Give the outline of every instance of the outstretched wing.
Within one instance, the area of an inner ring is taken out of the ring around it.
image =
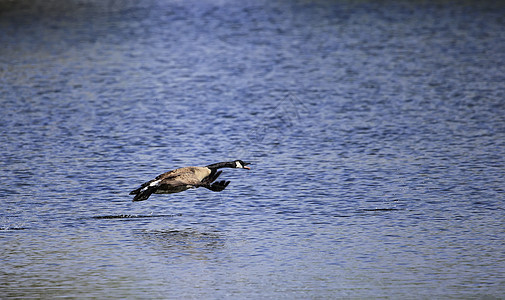
[[[230,181],[228,181],[222,180],[224,181],[219,181],[215,182],[209,186],[207,188],[212,191],[217,192],[223,191],[228,185],[229,185]]]
[[[156,176],[156,178],[149,181],[143,183],[140,187],[132,191],[128,194],[132,195],[136,195],[142,190],[148,186],[152,184],[155,185],[159,185],[159,182],[162,182],[160,180],[172,178],[178,176],[182,171],[182,173],[187,172],[186,168],[180,168],[178,169],[172,170]],[[155,181],[160,181],[158,182]]]
[[[144,183],[138,188],[130,192],[130,195],[135,195],[132,201],[142,201],[148,199],[151,194],[156,193],[175,193],[180,192],[192,187],[204,187],[210,190],[218,192],[224,190],[230,182],[228,181],[223,181],[215,182],[222,172],[223,171],[217,171],[204,167],[186,167],[167,172],[159,175],[154,179]]]

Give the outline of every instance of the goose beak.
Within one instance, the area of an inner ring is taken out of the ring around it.
[[[251,164],[249,163],[244,162],[244,164],[243,168],[246,169],[250,170],[251,168],[247,166],[247,165]]]

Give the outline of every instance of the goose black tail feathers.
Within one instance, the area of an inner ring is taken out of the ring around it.
[[[148,199],[153,192],[154,194],[155,190],[159,187],[155,186],[147,186],[143,188],[140,188],[129,193],[131,194],[135,194],[135,195],[132,201],[143,201]]]
[[[140,191],[142,188],[143,187],[140,187],[130,192],[129,195],[137,195]]]

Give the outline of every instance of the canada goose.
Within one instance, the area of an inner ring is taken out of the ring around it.
[[[236,160],[229,162],[222,162],[209,165],[205,167],[185,167],[176,169],[159,175],[154,179],[144,183],[138,188],[130,192],[130,195],[135,195],[132,201],[142,201],[148,199],[151,194],[165,194],[182,192],[190,188],[204,187],[212,191],[219,192],[225,189],[231,181],[222,181],[214,182],[223,171],[216,171],[221,168],[237,168],[250,169],[249,164],[241,160]]]

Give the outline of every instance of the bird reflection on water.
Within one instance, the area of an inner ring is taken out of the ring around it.
[[[217,232],[203,232],[192,229],[157,229],[153,230],[136,230],[134,235],[139,237],[149,246],[157,250],[161,255],[172,259],[176,257],[185,256],[189,255],[197,259],[210,259],[209,255],[214,255],[216,250],[225,247],[225,239],[223,235]]]

